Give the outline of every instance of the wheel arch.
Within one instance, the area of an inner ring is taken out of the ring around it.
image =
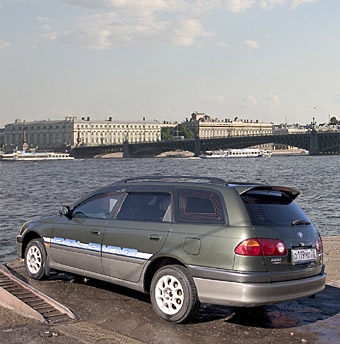
[[[178,265],[182,266],[186,268],[185,264],[182,263],[182,262],[175,258],[171,257],[159,257],[150,263],[148,266],[144,276],[144,290],[146,293],[150,293],[151,283],[153,277],[156,272],[157,271],[161,268],[165,266],[174,265]]]
[[[42,239],[41,235],[34,231],[29,231],[24,237],[22,243],[22,248],[20,254],[20,258],[24,258],[25,252],[28,244],[31,240],[36,239]]]

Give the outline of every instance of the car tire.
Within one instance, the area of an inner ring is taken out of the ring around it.
[[[196,287],[192,277],[186,269],[179,265],[173,265],[169,266],[166,266],[158,270],[153,277],[151,284],[150,296],[152,305],[155,312],[159,317],[169,322],[178,323],[188,322],[195,315],[199,308],[200,304],[197,294]]]
[[[28,244],[25,251],[25,255],[24,259],[26,271],[31,278],[39,280],[43,279],[46,276],[45,271],[47,260],[47,256],[44,244],[41,239],[32,239]]]

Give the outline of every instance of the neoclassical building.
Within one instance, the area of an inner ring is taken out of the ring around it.
[[[235,117],[234,120],[229,119],[221,120],[217,119],[213,119],[209,116],[204,113],[195,112],[191,114],[191,118],[184,124],[189,128],[198,135],[199,138],[215,138],[233,136],[263,135],[274,133],[273,132],[273,123],[260,122],[257,120],[246,120]]]
[[[153,142],[161,139],[161,123],[154,121],[134,121],[128,122],[112,120],[112,117],[105,121],[93,121],[90,117],[86,117],[79,120],[75,117],[67,117],[63,120],[49,120],[28,122],[26,121],[16,120],[14,123],[5,125],[4,132],[4,145],[6,150],[15,149],[20,149],[24,140],[28,143],[29,148],[50,149],[66,146],[72,147],[79,146],[94,146],[99,145],[122,144],[125,140],[130,143],[145,142]]]
[[[106,120],[101,121],[93,120],[89,117],[84,117],[80,119],[76,117],[65,117],[65,120],[47,120],[27,122],[27,121],[17,120],[13,123],[5,125],[3,133],[4,141],[4,150],[10,150],[21,149],[24,140],[27,143],[29,148],[43,150],[54,149],[62,147],[90,146],[120,144],[126,141],[130,143],[147,142],[153,142],[161,140],[161,127],[175,127],[178,123],[151,121],[119,121],[113,120],[111,116]],[[273,124],[261,122],[257,120],[243,120],[236,117],[232,120],[228,119],[222,120],[212,118],[204,113],[194,112],[183,124],[193,131],[200,138],[215,138],[233,136],[260,135],[272,134],[273,130]]]

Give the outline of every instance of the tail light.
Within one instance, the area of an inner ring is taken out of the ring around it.
[[[247,256],[281,256],[287,254],[287,250],[284,244],[281,240],[275,239],[270,239],[262,238],[260,239],[249,239],[245,240],[238,245],[235,250],[235,253],[240,255]]]
[[[322,252],[323,250],[323,243],[321,237],[317,237],[315,241],[315,247],[317,252]]]

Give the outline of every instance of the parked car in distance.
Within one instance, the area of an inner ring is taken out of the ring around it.
[[[145,176],[125,179],[90,193],[70,206],[61,206],[57,215],[31,220],[23,225],[17,238],[17,252],[19,257],[24,259],[27,272],[31,278],[41,279],[55,272],[68,272],[113,283],[149,294],[153,309],[160,318],[173,323],[187,322],[194,317],[201,303],[243,307],[256,307],[310,296],[324,289],[326,276],[324,272],[322,240],[318,231],[294,200],[300,192],[288,187],[251,183],[230,183],[220,178],[196,176]]]

